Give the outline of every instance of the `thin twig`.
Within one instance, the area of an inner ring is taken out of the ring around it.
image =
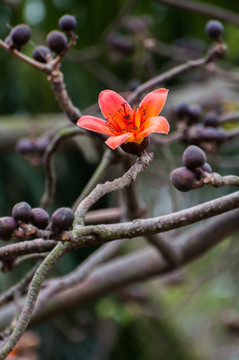
[[[209,16],[217,19],[235,24],[235,25],[239,25],[239,16],[234,12],[228,10],[224,8],[210,4],[200,2],[193,0],[195,1],[183,0],[156,0],[157,2],[162,3],[166,5],[174,6],[187,10],[193,11],[197,13]]]
[[[53,165],[53,156],[60,144],[67,139],[76,136],[81,135],[83,131],[77,127],[70,127],[68,128],[60,129],[55,135],[48,146],[45,153],[44,158],[45,183],[45,188],[44,193],[40,202],[42,209],[48,209],[52,202],[55,190],[55,177]]]

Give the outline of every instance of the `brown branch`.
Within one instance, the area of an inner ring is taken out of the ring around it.
[[[206,3],[199,2],[194,0],[195,1],[185,0],[155,0],[158,2],[163,4],[177,7],[181,8],[185,10],[193,11],[197,13],[212,17],[224,21],[232,23],[236,25],[239,25],[239,16],[234,12],[233,12],[221,7]]]
[[[50,240],[36,239],[34,240],[21,242],[3,246],[4,247],[0,247],[0,261],[14,257],[20,256],[28,254],[39,253],[44,253],[49,251],[53,249],[57,243],[56,241]]]
[[[149,165],[153,158],[153,154],[145,152],[137,160],[135,164],[121,177],[111,182],[107,182],[103,184],[98,184],[94,190],[80,203],[75,212],[75,227],[76,229],[82,225],[84,216],[91,206],[94,204],[102,197],[106,194],[123,188],[130,185],[130,183],[136,179],[137,175],[145,169]]]
[[[139,97],[144,93],[148,91],[162,83],[167,81],[181,74],[185,73],[189,71],[206,65],[211,62],[215,60],[219,57],[225,52],[226,48],[225,44],[221,43],[217,43],[213,48],[209,50],[205,57],[198,59],[194,60],[190,60],[167,71],[151,79],[140,85],[131,93],[127,99],[128,102],[132,104],[132,103],[136,102]]]

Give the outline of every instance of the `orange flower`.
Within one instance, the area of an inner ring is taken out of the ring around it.
[[[135,106],[131,107],[122,96],[115,92],[110,90],[105,90],[100,93],[99,98],[99,105],[102,113],[106,120],[106,121],[96,117],[87,115],[80,118],[77,123],[78,126],[85,129],[101,133],[102,134],[111,135],[105,142],[110,148],[114,149],[123,144],[135,143],[136,144],[141,145],[146,137],[153,132],[169,134],[169,125],[167,121],[164,117],[158,115],[161,111],[166,101],[168,90],[162,88],[153,91],[146,95],[140,103],[137,110]]]

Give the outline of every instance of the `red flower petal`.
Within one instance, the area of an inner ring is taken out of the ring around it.
[[[104,117],[108,120],[119,121],[119,124],[122,128],[124,124],[125,123],[121,124],[123,118],[124,120],[124,116],[129,115],[132,119],[133,115],[133,110],[131,107],[122,96],[115,92],[110,90],[105,90],[100,93],[99,98],[99,105],[102,113]]]
[[[168,134],[170,127],[168,122],[164,117],[160,116],[156,117],[152,117],[148,119],[144,122],[144,130],[142,130],[139,134],[138,132],[137,138],[143,138],[150,134],[155,132],[158,133],[163,133]]]
[[[132,137],[132,133],[127,133],[122,135],[116,136],[110,136],[105,142],[108,146],[114,150],[116,148],[126,141],[131,135]]]
[[[163,88],[152,91],[144,97],[139,105],[136,116],[136,120],[137,119],[139,118],[138,113],[142,114],[141,115],[141,122],[144,121],[149,118],[153,117],[158,116],[162,109],[165,103],[167,98],[168,90]],[[140,123],[135,125],[140,126]]]
[[[103,134],[112,135],[112,133],[110,129],[107,126],[105,121],[99,118],[92,116],[87,116],[87,115],[82,117],[77,121],[77,125],[82,128],[96,132]]]

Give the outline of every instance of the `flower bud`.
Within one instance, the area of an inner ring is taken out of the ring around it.
[[[205,126],[215,127],[216,128],[219,124],[219,118],[217,113],[213,112],[209,112],[206,114],[205,115],[203,119],[203,122]]]
[[[25,24],[21,24],[12,28],[10,35],[11,39],[13,44],[17,46],[22,46],[26,44],[29,40],[31,36],[31,30],[29,26]]]
[[[207,161],[202,167],[202,170],[208,173],[212,173],[212,169],[210,165],[209,163],[208,165]]]
[[[12,215],[16,221],[21,221],[26,223],[30,221],[32,217],[32,209],[30,205],[26,202],[20,202],[16,204],[15,205],[12,210]]]
[[[31,220],[32,224],[40,229],[44,229],[48,226],[49,220],[49,216],[48,214],[44,209],[40,208],[33,208],[32,211],[32,218]]]
[[[194,123],[198,121],[201,115],[202,110],[200,105],[196,104],[191,104],[190,106],[189,104],[188,111],[188,115],[189,121],[190,123]]]
[[[13,217],[1,217],[0,220],[0,238],[5,241],[11,239],[12,234],[17,227],[17,223]]]
[[[57,209],[53,214],[51,219],[52,225],[52,229],[56,232],[60,232],[65,231],[70,229],[73,223],[74,219],[74,214],[72,210],[70,208],[66,207],[64,207]]]
[[[185,192],[192,190],[194,182],[195,182],[195,177],[194,172],[189,169],[184,167],[180,167],[173,170],[170,175],[170,180],[174,187],[180,191]]]
[[[216,20],[210,20],[206,25],[205,31],[208,36],[213,39],[218,40],[222,34],[224,30],[224,28],[221,22]]]
[[[31,139],[27,138],[22,138],[18,140],[16,144],[16,151],[21,154],[23,155],[27,154],[32,153],[35,149],[34,145]]]
[[[40,45],[35,47],[33,53],[33,58],[37,61],[42,63],[46,63],[47,62],[47,58],[51,58],[52,55],[50,49],[48,47]]]
[[[206,161],[206,157],[205,153],[202,149],[197,146],[193,145],[191,145],[184,151],[182,161],[183,159],[183,164],[188,168],[193,170],[204,165]]]
[[[67,32],[73,31],[76,27],[77,26],[77,22],[74,16],[66,14],[67,15],[63,15],[59,20],[59,24],[58,22],[59,27],[62,31]]]
[[[67,39],[64,33],[61,32],[56,30],[52,30],[47,36],[46,41],[49,48],[54,52],[58,54],[60,54],[66,49],[67,45]]]
[[[178,105],[177,105],[175,109],[175,113],[178,118],[179,119],[181,120],[182,119],[188,115],[189,107],[190,106],[186,103],[182,103]]]
[[[150,142],[148,135],[147,137],[145,137],[141,144],[138,144],[134,142],[130,142],[124,143],[121,145],[121,148],[124,152],[135,155],[140,155],[148,146]]]

